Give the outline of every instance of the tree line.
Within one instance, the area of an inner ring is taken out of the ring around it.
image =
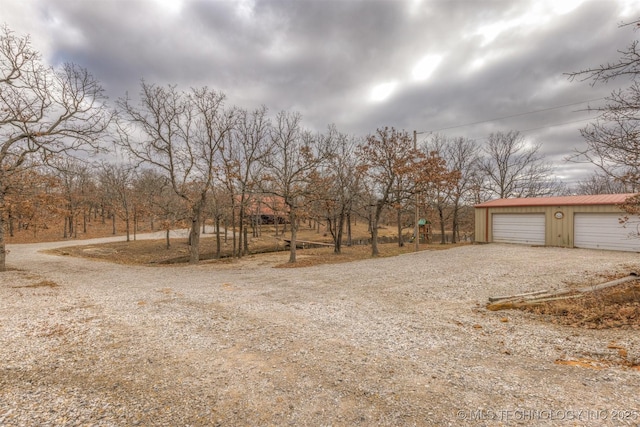
[[[378,255],[377,234],[382,220],[394,217],[400,246],[404,243],[403,226],[415,222],[411,214],[417,205],[439,226],[443,243],[446,229],[452,231],[452,242],[460,240],[462,217],[471,205],[493,198],[548,196],[568,191],[554,178],[552,165],[544,160],[540,144],[533,144],[517,131],[495,132],[485,142],[433,134],[418,143],[416,135],[390,127],[380,127],[365,137],[345,134],[331,124],[322,133],[306,128],[298,111],[282,111],[272,114],[265,105],[249,110],[231,105],[223,92],[207,87],[181,89],[174,85],[161,86],[142,80],[137,98],[125,96],[108,105],[101,85],[86,69],[71,63],[58,68],[46,66],[39,53],[33,50],[28,36],[18,36],[5,26],[0,33],[0,270],[6,269],[5,232],[13,233],[15,227],[37,229],[44,226],[51,215],[64,218],[62,237],[73,237],[93,219],[125,222],[128,241],[140,221],[149,221],[153,227],[167,231],[183,225],[189,228],[190,263],[199,262],[201,229],[206,218],[233,228],[233,255],[240,257],[249,251],[248,229],[253,223],[256,195],[284,217],[290,239],[290,262],[295,262],[298,226],[309,219],[326,225],[333,239],[335,252],[340,252],[343,242],[349,242],[351,222],[357,218],[368,221],[373,255]],[[588,185],[578,191],[593,192],[603,182],[619,182],[596,175],[591,189]],[[93,154],[118,152],[118,161],[106,154],[104,162],[90,162]]]

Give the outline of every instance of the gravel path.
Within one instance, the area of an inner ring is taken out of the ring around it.
[[[255,256],[236,263],[156,267],[129,266],[43,254],[37,251],[70,243],[10,246],[10,265],[18,269],[0,274],[0,426],[144,426],[373,425],[531,425],[640,425],[639,371],[622,363],[640,364],[640,333],[629,330],[600,331],[575,329],[544,323],[529,314],[518,312],[489,312],[484,309],[488,296],[556,288],[597,279],[597,273],[627,271],[640,267],[638,254],[570,249],[499,245],[477,245],[343,264],[296,269],[273,269],[273,264],[287,260],[287,254]],[[556,360],[598,360],[602,369],[557,364]]]

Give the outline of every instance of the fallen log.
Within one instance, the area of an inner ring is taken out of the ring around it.
[[[503,296],[489,297],[489,301],[492,302],[503,300],[508,300],[525,297],[534,296],[547,293],[550,292],[547,290],[540,290],[542,291],[537,291],[531,292],[512,295],[507,296]]]
[[[638,279],[638,274],[635,272],[630,272],[629,276],[619,279],[617,279],[612,281],[597,285],[585,287],[577,289],[577,291],[582,293],[586,292],[590,292],[603,289],[621,284]]]
[[[551,297],[547,297],[535,299],[523,300],[517,300],[501,301],[490,304],[487,305],[487,309],[491,311],[497,311],[509,309],[517,309],[523,307],[529,306],[533,306],[544,303],[553,301],[564,300],[577,299],[582,298],[587,294],[583,293],[578,293],[580,294],[575,294]]]
[[[509,296],[489,297],[489,303],[486,308],[491,311],[520,308],[526,306],[531,306],[552,301],[574,299],[584,297],[587,293],[608,288],[629,282],[634,280],[638,280],[638,274],[632,271],[629,276],[600,284],[574,289],[566,289],[554,292],[542,291],[537,291]]]

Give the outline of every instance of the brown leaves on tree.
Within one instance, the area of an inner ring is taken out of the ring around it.
[[[445,161],[435,152],[426,153],[417,149],[416,144],[406,131],[398,131],[394,128],[385,127],[377,130],[375,134],[369,135],[365,143],[358,147],[357,154],[360,160],[362,172],[371,182],[374,211],[372,215],[372,255],[378,255],[377,246],[377,229],[384,207],[389,206],[400,206],[410,203],[416,194],[428,195],[433,186],[452,188],[460,177],[459,171],[449,171]]]

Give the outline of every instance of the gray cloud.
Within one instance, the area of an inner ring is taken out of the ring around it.
[[[551,126],[589,118],[583,104],[465,127],[454,126],[603,97],[623,81],[608,87],[592,87],[586,82],[568,82],[565,73],[617,59],[617,49],[625,48],[637,33],[617,27],[621,21],[636,19],[640,14],[631,1],[586,0],[567,13],[559,13],[572,1],[542,0],[467,0],[379,0],[277,1],[137,0],[10,0],[3,2],[3,19],[17,33],[31,33],[33,42],[53,64],[71,60],[88,68],[102,81],[111,99],[138,92],[140,79],[161,84],[173,83],[183,87],[207,85],[227,93],[229,102],[251,109],[263,104],[273,111],[284,109],[301,111],[307,126],[320,130],[334,122],[341,130],[363,136],[384,125],[422,132],[452,127],[442,134],[477,138],[481,142],[491,131],[521,130],[526,137],[543,144],[544,151],[562,174],[577,176],[585,172],[581,166],[561,163],[563,158],[582,143],[578,129],[588,122]],[[428,55],[440,55],[441,61],[430,76],[422,80],[414,78],[415,66]],[[371,99],[374,87],[388,83],[389,97],[375,101]]]

